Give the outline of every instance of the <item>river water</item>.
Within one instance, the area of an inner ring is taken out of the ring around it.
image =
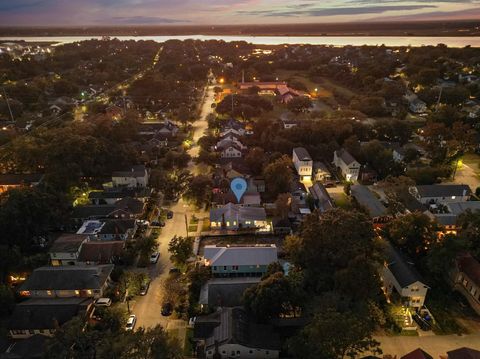
[[[444,44],[450,47],[464,47],[468,45],[474,47],[480,47],[480,37],[426,37],[416,36],[412,37],[392,36],[237,36],[215,35],[184,35],[180,36],[114,36],[121,40],[152,40],[158,42],[162,42],[173,39],[184,40],[188,39],[205,40],[244,41],[255,44],[273,45],[286,44],[302,44],[343,46],[350,45],[356,46],[369,45],[373,46],[378,45],[383,45],[392,47],[405,46],[422,46]],[[103,36],[41,36],[39,37],[0,37],[0,41],[11,40],[23,40],[31,42],[48,42],[69,43],[91,39],[101,39]]]

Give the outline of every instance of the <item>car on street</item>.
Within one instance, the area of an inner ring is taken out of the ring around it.
[[[432,330],[431,329],[431,324],[426,320],[419,315],[419,314],[416,313],[412,315],[413,320],[417,323],[421,330],[426,331]]]
[[[158,261],[160,254],[159,252],[155,252],[151,254],[150,259],[150,263],[152,264],[156,264]]]
[[[171,274],[176,273],[180,273],[180,269],[175,267],[173,267],[169,269],[169,273]]]
[[[150,281],[149,281],[145,283],[143,283],[140,287],[140,293],[138,293],[142,296],[146,295],[146,294],[148,291],[150,285]]]
[[[99,307],[102,306],[108,307],[110,306],[112,302],[110,298],[98,298],[95,302],[95,306]]]
[[[170,316],[172,313],[173,309],[173,305],[171,303],[167,302],[162,305],[161,312],[162,316]]]
[[[173,211],[169,210],[168,210],[166,215],[167,219],[172,219],[173,217]]]
[[[136,322],[136,316],[133,314],[128,317],[127,322],[125,328],[126,331],[132,331],[134,329]]]

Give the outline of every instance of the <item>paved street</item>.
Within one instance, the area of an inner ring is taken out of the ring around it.
[[[463,163],[459,164],[455,177],[454,183],[461,184],[466,184],[470,187],[473,192],[480,186],[480,178],[477,173],[478,173],[479,162],[473,161],[471,160],[467,163]],[[473,159],[475,158],[471,156]]]
[[[475,349],[480,350],[480,335],[477,334],[473,335],[461,335],[463,336],[454,335],[418,337],[402,336],[396,336],[390,337],[385,336],[373,337],[381,343],[381,347],[384,354],[396,355],[398,358],[420,347],[435,358],[439,358],[440,355],[445,355],[447,351],[466,346]]]
[[[132,312],[138,316],[137,327],[153,327],[158,324],[174,331],[181,332],[180,327],[178,322],[162,316],[161,311],[163,292],[163,286],[168,274],[169,269],[173,266],[169,258],[168,248],[168,244],[173,235],[186,236],[185,213],[189,219],[194,212],[197,218],[202,218],[205,214],[188,206],[181,198],[177,203],[172,204],[169,208],[174,212],[173,218],[167,221],[158,238],[159,250],[161,254],[158,263],[148,269],[152,281],[148,292],[146,296],[136,298],[136,303],[133,305]],[[213,89],[211,85],[207,89],[204,103],[202,107],[199,119],[193,124],[194,130],[193,141],[195,145],[190,149],[189,154],[193,157],[198,156],[198,147],[196,144],[203,135],[208,126],[206,117],[211,111],[211,105],[214,101],[213,96]],[[190,161],[188,170],[193,173],[197,173],[198,169],[194,161]]]

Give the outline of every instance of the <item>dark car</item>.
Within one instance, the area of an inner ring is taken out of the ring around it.
[[[168,302],[166,303],[164,303],[161,309],[161,312],[162,316],[170,316],[172,314],[173,308],[172,304]]]
[[[173,217],[173,211],[169,210],[168,210],[166,215],[167,219],[172,219]]]
[[[176,273],[180,273],[180,269],[175,267],[173,267],[169,269],[169,273],[171,274]]]
[[[151,222],[151,226],[154,227],[163,227],[165,226],[165,222],[160,220],[161,221],[155,221]]]
[[[138,293],[142,296],[146,295],[148,291],[150,283],[151,282],[146,282],[148,283],[143,283],[140,288],[140,293]]]
[[[412,315],[413,320],[416,322],[423,331],[427,331],[431,330],[431,325],[423,318],[418,314],[416,313]]]

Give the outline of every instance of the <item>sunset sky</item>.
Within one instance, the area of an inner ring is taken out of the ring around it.
[[[236,24],[301,23],[311,23],[357,21],[429,20],[444,19],[480,19],[480,0],[425,0],[407,1],[385,0],[247,0],[0,0],[0,25],[34,26],[39,25],[129,25]]]

